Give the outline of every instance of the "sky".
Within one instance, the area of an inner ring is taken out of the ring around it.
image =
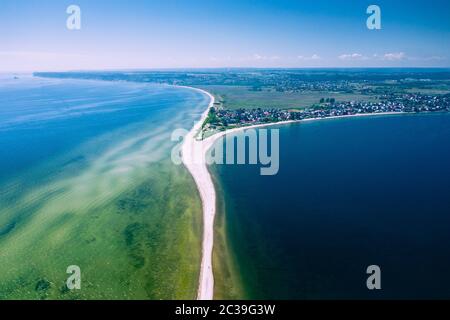
[[[370,0],[313,0],[112,0],[0,0],[0,72],[130,69],[250,67],[265,68],[346,67],[450,67],[450,0]],[[381,10],[381,30],[369,30],[366,26],[368,5],[378,5]],[[77,5],[81,10],[81,30],[69,30],[65,24],[69,16],[66,11],[70,5]]]

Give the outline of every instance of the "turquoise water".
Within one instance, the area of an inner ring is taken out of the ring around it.
[[[428,298],[450,298],[450,165],[450,114],[425,114],[331,120],[280,126],[280,170],[277,176],[259,176],[259,166],[220,165],[214,167],[214,172],[224,191],[226,232],[231,249],[236,258],[237,271],[242,279],[245,297],[263,299],[321,299],[352,298],[375,299]],[[366,287],[366,268],[370,265],[380,265],[382,291],[369,291]]]
[[[111,82],[76,80],[42,79],[24,76],[19,79],[3,76],[0,80],[0,158],[0,181],[17,176],[17,174],[64,154],[71,152],[80,147],[90,148],[96,154],[130,137],[136,137],[143,132],[147,133],[134,143],[145,142],[147,150],[155,156],[150,161],[160,159],[162,147],[166,148],[164,156],[168,155],[167,149],[174,144],[170,142],[170,134],[174,129],[181,128],[189,129],[198,118],[207,104],[207,97],[197,92],[186,89],[125,82]],[[102,140],[107,144],[96,144],[89,145],[94,139]]]
[[[174,144],[170,139],[172,131],[179,128],[189,129],[200,115],[208,102],[207,97],[195,91],[180,88],[156,86],[126,82],[116,82],[46,79],[27,77],[16,79],[4,76],[0,85],[0,181],[2,186],[3,200],[22,194],[28,188],[59,175],[74,176],[95,165],[92,177],[97,173],[105,173],[97,178],[126,180],[132,177],[131,173],[150,164],[169,159],[170,151]]]
[[[108,82],[88,80],[46,79],[21,75],[17,78],[2,74],[0,83],[0,298],[63,299],[92,298],[157,299],[195,298],[201,250],[201,213],[200,202],[192,179],[183,167],[173,165],[170,158],[172,148],[177,142],[171,140],[172,131],[179,128],[190,129],[209,103],[209,97],[191,89],[126,82]],[[67,267],[73,264],[79,265],[85,278],[84,290],[68,293],[64,287]]]

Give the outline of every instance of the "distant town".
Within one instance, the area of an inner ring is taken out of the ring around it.
[[[277,108],[262,108],[256,107],[252,109],[225,109],[220,107],[220,104],[216,104],[212,107],[203,127],[204,132],[211,131],[222,131],[229,128],[252,125],[285,121],[294,120],[299,120],[363,114],[390,113],[412,113],[435,112],[450,112],[450,95],[434,95],[412,94],[405,94],[399,95],[391,94],[381,96],[378,102],[337,102],[332,98],[321,98],[320,103],[304,109],[297,109],[285,110]]]

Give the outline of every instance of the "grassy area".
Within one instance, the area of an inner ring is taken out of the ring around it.
[[[216,102],[223,104],[224,108],[234,109],[241,108],[246,108],[251,109],[260,107],[263,108],[274,108],[287,109],[308,107],[314,104],[320,103],[321,98],[334,98],[337,102],[346,101],[374,101],[375,97],[367,95],[332,92],[311,91],[295,92],[278,92],[272,89],[265,88],[261,91],[252,91],[250,87],[242,86],[203,86],[202,88],[212,93],[216,98]]]
[[[450,88],[410,88],[412,89],[407,89],[406,92],[411,93],[416,93],[428,95],[440,95],[449,94],[450,92]]]

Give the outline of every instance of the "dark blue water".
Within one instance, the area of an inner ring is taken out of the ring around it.
[[[269,298],[281,299],[348,298],[376,299],[427,298],[450,298],[450,115],[446,114],[329,120],[280,127],[280,170],[277,176],[260,176],[258,166],[216,166],[214,170],[225,192],[226,220],[227,235],[237,261],[238,270],[243,279],[246,297],[262,299]],[[370,292],[366,286],[366,268],[370,265],[380,265],[382,290]]]

